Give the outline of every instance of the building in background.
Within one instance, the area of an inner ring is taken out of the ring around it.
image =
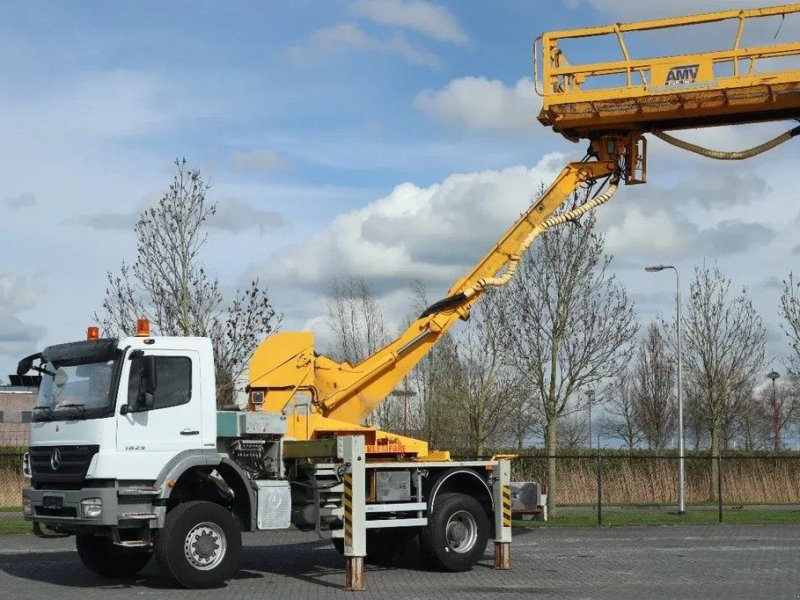
[[[0,385],[0,447],[17,446],[27,446],[30,420],[35,405],[40,378],[32,376],[24,376],[10,375],[9,379],[10,385]]]

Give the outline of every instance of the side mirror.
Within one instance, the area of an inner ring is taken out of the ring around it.
[[[41,353],[37,353],[26,357],[19,361],[16,372],[17,376],[22,376],[32,369],[34,360],[42,358]]]
[[[157,386],[157,371],[154,355],[142,355],[136,351],[138,353],[130,357],[135,360],[133,368],[138,368],[139,372],[139,387],[132,406],[129,404],[123,406],[121,411],[123,415],[131,412],[142,411],[152,409],[154,400],[154,396]]]

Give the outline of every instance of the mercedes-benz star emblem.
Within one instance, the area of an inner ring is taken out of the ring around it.
[[[50,464],[53,471],[57,471],[60,468],[62,459],[60,450],[58,448],[54,448],[51,453]]]

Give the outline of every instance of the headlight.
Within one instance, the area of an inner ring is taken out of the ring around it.
[[[81,501],[81,517],[90,519],[99,518],[102,516],[102,500],[99,498],[89,498]]]
[[[22,475],[27,478],[31,478],[32,474],[30,464],[30,458],[29,453],[24,453],[22,460]]]
[[[33,511],[31,499],[29,497],[23,496],[23,512],[25,516],[29,516],[33,515]]]

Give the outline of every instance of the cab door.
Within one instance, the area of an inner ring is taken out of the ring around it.
[[[202,425],[200,364],[199,353],[195,351],[154,350],[144,350],[143,355],[153,355],[156,374],[156,386],[153,392],[152,407],[125,414],[122,405],[134,406],[136,397],[140,391],[142,364],[142,354],[127,359],[120,382],[121,396],[117,410],[117,470],[119,479],[155,479],[164,466],[180,452],[202,448]]]

